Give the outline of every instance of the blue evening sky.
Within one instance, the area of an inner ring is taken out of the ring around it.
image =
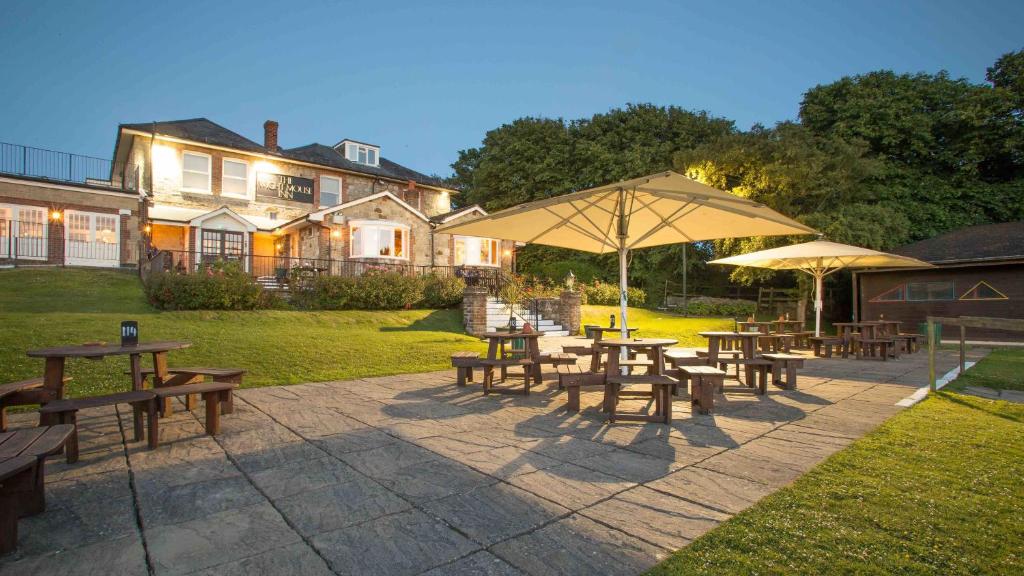
[[[7,0],[0,7],[0,140],[109,158],[118,123],[206,117],[259,142],[264,119],[279,120],[281,145],[291,147],[317,141],[330,145],[345,137],[380,144],[385,157],[427,173],[448,175],[459,150],[478,145],[486,131],[522,116],[580,118],[631,102],[672,104],[734,119],[740,128],[795,118],[803,91],[847,75],[882,69],[907,72],[947,70],[954,76],[983,82],[985,69],[1003,53],[1024,48],[1024,1],[814,2],[597,2],[412,2],[363,0],[359,2],[64,2]]]

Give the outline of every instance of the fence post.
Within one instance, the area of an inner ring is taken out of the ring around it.
[[[936,346],[935,337],[935,324],[932,318],[928,316],[927,323],[928,359],[929,383],[930,392],[935,392],[936,390],[935,351]]]
[[[966,329],[966,325],[960,323],[960,340],[959,363],[960,374],[964,373],[966,369],[965,362]]]

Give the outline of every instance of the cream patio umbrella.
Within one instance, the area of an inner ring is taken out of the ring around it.
[[[815,336],[820,336],[820,318],[822,307],[822,284],[825,277],[843,268],[930,268],[931,264],[912,258],[824,240],[815,241],[748,253],[711,261],[708,263],[755,267],[779,270],[799,270],[812,276],[815,280]]]
[[[784,216],[762,204],[708,186],[672,171],[660,173],[523,204],[471,220],[439,227],[435,232],[519,241],[573,249],[595,253],[617,252],[619,257],[620,300],[622,337],[627,337],[627,255],[629,250],[675,243],[736,237],[804,234],[815,233],[813,229]]]

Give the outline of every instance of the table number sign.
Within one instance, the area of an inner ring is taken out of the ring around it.
[[[134,346],[138,345],[138,323],[135,321],[123,321],[121,324],[121,346]]]

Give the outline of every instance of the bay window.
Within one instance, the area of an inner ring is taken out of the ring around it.
[[[350,256],[354,258],[385,258],[408,259],[409,228],[396,224],[373,222],[352,222],[350,232]]]
[[[340,178],[325,176],[320,176],[320,194],[319,207],[322,208],[334,206],[340,203],[341,195],[341,182]]]
[[[455,236],[454,241],[454,265],[485,266],[500,266],[500,242],[495,239],[460,236]]]
[[[187,151],[183,152],[182,173],[182,188],[187,191],[201,192],[208,193],[211,191],[211,157],[205,154]]]
[[[223,162],[222,179],[222,194],[224,195],[244,198],[248,196],[248,187],[247,182],[248,164],[244,161],[224,158]]]

